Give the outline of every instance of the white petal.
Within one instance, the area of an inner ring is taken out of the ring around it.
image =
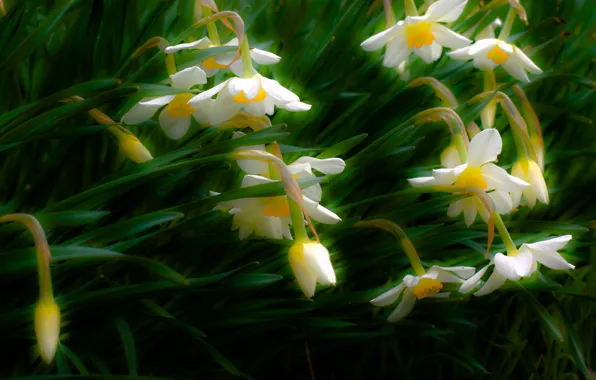
[[[182,138],[186,133],[189,129],[191,120],[190,117],[183,117],[175,118],[170,116],[165,108],[160,112],[159,118],[159,122],[162,129],[168,138],[175,140]]]
[[[164,105],[169,103],[175,96],[171,94],[171,96],[156,98],[143,98],[140,102],[136,104],[122,117],[121,121],[126,124],[138,124],[146,121],[150,119],[156,113],[158,109]],[[167,102],[160,104],[148,104],[149,101],[154,100],[161,100],[156,103],[162,103],[165,98],[167,98]]]
[[[306,261],[311,268],[317,275],[317,281],[322,285],[335,285],[336,281],[336,277],[330,259],[328,250],[322,245],[319,243],[312,242],[304,244],[304,256]]]
[[[473,137],[469,145],[467,162],[470,167],[479,167],[488,162],[491,162],[496,160],[502,149],[502,140],[499,132],[495,129],[485,129]]]
[[[257,64],[270,65],[278,63],[281,59],[281,57],[277,55],[270,52],[255,48],[250,50],[250,55],[253,61],[257,63]]]
[[[372,51],[377,50],[383,47],[394,35],[397,30],[403,27],[397,24],[386,30],[374,35],[363,42],[359,45],[366,51]]]
[[[403,282],[397,286],[382,294],[370,301],[373,305],[381,307],[390,305],[394,303],[399,297],[406,286]]]
[[[407,290],[403,292],[403,296],[396,309],[391,313],[387,319],[390,322],[396,322],[400,320],[409,314],[412,310],[416,301],[416,297],[410,289],[405,289]]]
[[[388,67],[397,67],[406,60],[412,51],[412,50],[407,44],[407,40],[405,34],[400,34],[392,40],[388,42],[387,46],[383,60],[383,66]]]
[[[226,46],[238,46],[238,39],[239,38],[235,37],[233,38],[224,45]]]
[[[308,104],[298,101],[293,101],[295,102],[291,102],[278,105],[278,107],[292,112],[297,112],[306,111],[310,110],[312,106]]]
[[[234,61],[229,67],[233,74],[239,77],[241,77],[244,75],[244,71],[242,62],[239,58],[238,60]]]
[[[314,157],[304,156],[299,158],[288,166],[292,166],[296,164],[309,164],[313,168],[325,174],[338,174],[342,172],[345,167],[345,163],[343,159],[337,158],[319,159]]]
[[[455,169],[446,168],[442,168],[440,169],[434,169],[433,172],[433,177],[435,178],[436,182],[435,184],[440,185],[450,185],[454,183],[457,179],[457,175],[455,173]]]
[[[211,98],[218,93],[228,84],[229,80],[227,80],[215,86],[210,89],[200,93],[189,100],[188,104],[193,105],[191,106],[196,107],[196,103],[206,100]]]
[[[279,102],[283,103],[298,102],[300,100],[298,96],[283,86],[278,82],[268,78],[262,77],[261,82],[264,89],[267,93],[269,95]]]
[[[172,88],[185,89],[189,89],[193,86],[197,84],[203,84],[207,82],[207,78],[205,73],[200,67],[194,66],[195,67],[190,67],[169,76],[172,82]]]
[[[259,93],[261,89],[261,81],[260,76],[255,76],[250,78],[233,78],[230,80],[228,88],[230,93],[234,96],[238,95],[242,90],[246,99],[251,100],[255,98]]]
[[[204,49],[209,48],[212,44],[211,40],[207,37],[188,43],[184,43],[176,45],[169,46],[164,49],[165,54],[171,54],[181,50],[190,49]]]
[[[307,298],[311,298],[315,294],[315,290],[317,278],[317,275],[310,267],[305,261],[303,254],[292,254],[292,251],[290,251],[289,258],[290,265],[295,276],[302,291]]]
[[[465,266],[439,267],[441,266],[432,266],[428,272],[435,270],[437,271],[439,275],[436,279],[441,282],[448,282],[441,279],[442,272],[450,272],[454,273],[459,277],[466,279],[470,277],[475,274],[476,269],[475,267]]]
[[[462,48],[461,48],[447,53],[447,56],[451,57],[452,59],[461,60],[468,60],[473,58],[471,54],[470,56],[469,49],[470,51],[470,46]]]
[[[476,218],[477,212],[477,202],[475,201],[475,197],[470,197],[460,200],[464,213],[464,217],[467,228],[473,223]]]
[[[536,162],[532,160],[528,160],[528,178],[527,180],[531,185],[535,193],[537,198],[544,204],[549,204],[549,199],[548,190],[545,181],[544,177],[540,168]]]
[[[566,235],[554,238],[535,243],[523,244],[532,250],[532,251],[537,252],[545,253],[553,251],[557,251],[565,247],[570,240],[572,239],[572,235]]]
[[[322,195],[322,189],[319,183],[316,184],[307,188],[301,190],[304,196],[317,203],[321,201]]]
[[[428,64],[433,62],[437,60],[440,56],[440,49],[438,52],[438,56],[436,56],[437,51],[434,49],[432,44],[430,45],[423,45],[422,47],[413,49],[414,53],[420,57],[424,62]]]
[[[442,283],[461,283],[465,280],[453,274],[452,272],[455,272],[455,270],[451,271],[446,268],[442,268],[437,266],[433,266],[427,273],[436,272],[437,275],[435,279]],[[476,269],[472,267],[460,267],[456,270],[459,272],[465,273],[467,275],[466,279],[467,278],[473,275]],[[460,268],[467,268],[465,270]]]
[[[525,247],[532,254],[535,260],[552,269],[561,270],[573,269],[576,267],[569,263],[554,249],[542,249],[546,246],[560,246],[560,244],[566,244],[565,238],[571,235],[566,235],[566,236],[548,240],[543,242],[535,243],[532,245],[539,245],[540,250],[536,250],[529,248],[531,244],[524,244],[520,249],[520,253]],[[555,241],[554,243],[550,243],[550,241]]]
[[[480,55],[486,55],[485,53],[493,49],[501,42],[497,39],[484,39],[482,40],[477,40],[474,44],[470,46],[469,50],[469,54],[473,56]]]
[[[341,221],[341,218],[331,211],[306,197],[303,197],[304,202],[304,206],[306,210],[311,218],[321,223],[328,224],[335,224]]]
[[[510,192],[510,193],[512,200],[512,209],[515,208],[519,207],[521,201],[522,191],[513,191],[515,192]]]
[[[473,61],[473,65],[478,68],[478,69],[487,71],[488,70],[492,70],[498,66],[493,60],[488,58],[485,54],[479,54],[474,56]]]
[[[487,184],[487,190],[495,189],[508,192],[513,191],[518,191],[531,185],[516,177],[510,175],[502,168],[492,163],[482,165],[481,170],[482,175]]]
[[[465,294],[469,292],[475,288],[479,283],[481,279],[488,269],[492,264],[492,262],[480,270],[475,274],[474,275],[463,282],[459,289],[459,292]]]
[[[467,4],[467,0],[440,0],[432,3],[425,13],[425,17],[426,17],[428,21],[443,22],[452,22],[458,19]]]
[[[457,149],[455,145],[449,145],[442,153],[440,159],[442,166],[446,168],[454,168],[457,166],[462,164]]]
[[[497,252],[493,260],[495,265],[495,271],[499,272],[500,275],[510,280],[515,281],[528,274],[531,268],[532,262],[532,255],[526,251],[518,253],[516,256],[507,256]]]
[[[531,82],[520,60],[516,57],[510,57],[502,66],[507,72],[515,78],[526,83]]]
[[[542,73],[542,70],[520,49],[516,47],[513,47],[513,51],[515,56],[520,60],[523,65],[525,69],[534,74],[538,74]]]
[[[435,38],[436,42],[442,46],[457,49],[465,47],[472,43],[472,41],[465,37],[457,33],[456,33],[442,25],[438,24],[432,24],[431,30]]]
[[[275,181],[260,175],[256,175],[248,174],[243,179],[241,185],[242,188],[247,187],[268,183],[275,182],[277,181]]]
[[[506,279],[504,276],[500,275],[496,269],[486,282],[481,289],[474,293],[475,296],[483,296],[493,292],[499,288],[505,283]]]
[[[459,201],[451,202],[448,208],[447,215],[450,217],[456,217],[460,215],[463,210],[462,208],[461,201],[457,200]]]
[[[262,175],[269,172],[269,167],[267,163],[262,161],[256,160],[236,160],[238,166],[245,172],[249,174]],[[240,147],[233,150],[255,150],[264,151],[266,150],[264,145],[256,145],[254,146],[250,146]]]
[[[418,187],[433,186],[438,184],[436,179],[433,177],[418,177],[416,178],[408,179],[408,182],[414,187]]]
[[[498,190],[488,193],[488,197],[489,196],[493,202],[496,210],[499,214],[505,214],[510,213],[513,208],[513,203],[511,195],[505,191],[500,191]]]

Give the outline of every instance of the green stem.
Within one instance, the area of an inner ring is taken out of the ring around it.
[[[174,54],[166,54],[165,61],[167,71],[169,76],[176,74],[177,72],[176,64]]]
[[[456,132],[453,136],[453,140],[455,144],[458,154],[462,163],[466,163],[467,161],[467,151],[465,145],[464,140],[461,134]]]
[[[309,240],[304,223],[304,217],[301,209],[299,205],[293,200],[289,197],[287,197],[287,201],[288,201],[293,228],[295,235],[295,241],[307,241]]]
[[[494,223],[505,245],[508,255],[515,256],[518,252],[516,247],[499,213],[495,209],[493,212]]]
[[[392,26],[396,23],[396,21],[393,9],[391,4],[391,0],[383,0],[385,16],[386,20],[386,29],[390,28]]]
[[[517,11],[515,8],[511,7],[508,12],[505,22],[500,32],[498,39],[504,41],[509,37],[514,22],[517,15]]]
[[[248,40],[248,36],[245,35],[244,38],[243,44],[241,48],[241,58],[242,60],[244,77],[249,78],[253,76],[253,72],[252,61],[250,54],[250,49]]]
[[[216,46],[220,46],[221,44],[217,29],[215,23],[216,22],[210,22],[206,24],[206,25],[209,38],[211,40],[212,44]],[[208,17],[212,15],[212,10],[207,7],[203,7],[203,18]]]
[[[404,0],[404,2],[405,12],[406,16],[418,16],[418,12],[414,0]]]

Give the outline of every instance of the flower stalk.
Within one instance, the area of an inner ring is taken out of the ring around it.
[[[518,12],[516,8],[510,7],[510,8],[507,14],[506,19],[502,28],[499,35],[498,39],[504,41],[508,38],[511,32],[512,28],[514,22]]]
[[[211,22],[207,22],[206,26],[209,38],[215,46],[220,46],[221,44],[215,21]],[[208,7],[203,7],[203,17],[208,17],[212,15],[213,14],[212,10]]]
[[[508,255],[515,256],[518,252],[514,242],[509,233],[499,213],[495,210],[492,214],[494,221],[495,226],[504,243]]]
[[[416,6],[414,0],[404,0],[404,7],[406,16],[418,16],[418,11]]]

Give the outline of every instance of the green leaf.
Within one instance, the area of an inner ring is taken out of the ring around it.
[[[136,347],[133,334],[131,329],[127,322],[123,318],[117,317],[113,319],[121,339],[130,375],[133,376],[137,376],[138,372],[137,365],[138,365],[137,360]]]

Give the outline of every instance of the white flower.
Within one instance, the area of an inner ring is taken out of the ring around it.
[[[527,277],[537,271],[537,263],[540,263],[551,269],[558,270],[575,269],[574,265],[567,262],[557,251],[565,246],[572,239],[571,235],[563,236],[531,244],[523,244],[516,255],[512,256],[506,256],[501,253],[497,253],[488,265],[464,282],[460,288],[460,293],[467,293],[476,288],[483,276],[491,265],[494,265],[494,271],[485,283],[474,295],[479,296],[487,295],[502,286],[506,280],[517,281],[524,277]]]
[[[513,208],[513,203],[509,192],[520,191],[530,185],[522,180],[510,175],[503,169],[493,163],[502,150],[502,138],[496,129],[486,129],[473,137],[469,145],[467,155],[467,163],[459,165],[454,168],[434,169],[432,177],[424,177],[409,179],[410,184],[415,187],[442,185],[452,185],[464,187],[473,187],[486,191],[495,190],[487,194],[494,201],[495,210],[501,214],[509,213]],[[447,215],[453,218],[464,212],[465,222],[468,227],[474,222],[477,212],[480,211],[481,216],[485,221],[489,218],[488,211],[475,195],[450,203]]]
[[[307,298],[314,296],[317,281],[320,285],[335,285],[336,281],[335,273],[331,263],[328,250],[322,244],[314,242],[297,242],[289,249],[289,262],[295,276],[302,291]]]
[[[442,46],[453,48],[461,48],[470,44],[470,40],[452,31],[439,23],[455,21],[461,14],[467,3],[467,0],[439,0],[431,5],[424,16],[406,17],[405,21],[400,21],[392,27],[365,40],[361,45],[364,50],[369,51],[377,50],[387,45],[383,63],[387,67],[397,67],[408,58],[412,51],[427,63],[438,60],[442,52]]]
[[[191,115],[200,123],[204,122],[210,111],[210,104],[204,103],[194,107],[187,102],[195,95],[189,92],[174,95],[169,95],[151,98],[144,98],[130,109],[122,118],[122,122],[128,124],[138,124],[148,120],[162,107],[165,106],[159,115],[159,123],[166,136],[174,140],[182,138],[188,130],[191,122]],[[171,82],[173,88],[188,90],[194,85],[206,83],[206,76],[204,72],[201,68],[195,66],[180,71],[170,76]]]
[[[232,230],[239,230],[239,237],[242,241],[254,232],[256,236],[264,237],[273,239],[292,238],[289,226],[292,224],[289,206],[286,196],[277,196],[273,197],[243,198],[220,203],[217,208],[228,212],[233,215]],[[312,219],[325,224],[335,224],[342,220],[336,214],[321,205],[316,201],[303,194],[304,207]],[[250,174],[243,177],[241,188],[269,183],[278,182],[263,176]],[[212,196],[219,193],[212,192]]]
[[[466,47],[447,53],[447,55],[454,59],[465,60],[473,59],[473,65],[482,70],[491,70],[500,65],[512,76],[521,81],[530,82],[526,71],[536,74],[542,73],[542,70],[524,54],[522,50],[515,46],[504,41],[494,38],[489,38],[476,41],[473,45]]]
[[[459,266],[453,267],[444,267],[434,266],[422,276],[418,276],[406,275],[400,284],[370,301],[374,306],[387,306],[395,303],[402,293],[404,293],[396,309],[388,316],[388,321],[392,322],[396,322],[408,315],[414,307],[415,301],[429,297],[449,297],[449,292],[441,292],[444,283],[461,283],[466,279],[473,275],[475,271],[474,267]]]
[[[205,71],[208,78],[214,75],[221,69],[225,69],[231,63],[237,52],[233,52],[221,53],[203,60],[200,65]],[[180,44],[166,47],[164,51],[167,54],[172,54],[180,50],[193,49],[207,49],[212,47],[216,47],[208,37],[203,38],[193,42]],[[278,63],[282,58],[270,52],[255,48],[250,48],[250,54],[251,58],[256,64],[271,65]],[[228,67],[236,76],[244,76],[242,59],[238,59]],[[222,46],[238,46],[238,39],[234,38]]]
[[[518,207],[520,204],[522,193],[529,208],[534,208],[537,199],[544,204],[549,204],[549,198],[548,191],[543,174],[540,168],[536,162],[527,158],[522,158],[515,162],[512,168],[512,175],[530,184],[530,186],[520,191],[512,192],[513,208]]]

